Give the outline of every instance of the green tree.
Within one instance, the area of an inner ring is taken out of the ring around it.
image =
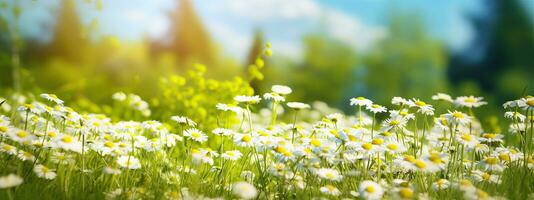
[[[295,87],[294,98],[309,101],[319,100],[331,103],[339,104],[343,95],[344,90],[351,86],[352,78],[352,73],[357,65],[357,56],[355,50],[347,44],[337,40],[328,37],[324,35],[311,35],[306,37],[304,41],[305,45],[304,61],[293,69],[295,70],[291,74],[294,78],[291,85]]]
[[[388,30],[389,36],[370,51],[365,60],[366,71],[364,76],[367,90],[366,94],[381,103],[386,103],[394,96],[428,98],[436,92],[444,92],[446,89],[446,77],[445,73],[446,67],[445,51],[439,42],[430,38],[425,32],[422,24],[416,16],[402,15],[396,15],[391,18]]]

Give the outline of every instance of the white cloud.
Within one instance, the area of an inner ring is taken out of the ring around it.
[[[209,0],[205,1],[197,1],[197,6],[206,22],[209,29],[215,37],[223,46],[237,57],[242,58],[246,55],[251,42],[254,28],[261,27],[268,37],[266,39],[273,43],[273,49],[277,54],[281,54],[300,59],[302,50],[301,39],[303,35],[318,31],[323,31],[331,37],[347,43],[360,50],[364,51],[386,36],[385,28],[380,26],[373,26],[365,24],[357,17],[333,8],[326,7],[313,0]]]

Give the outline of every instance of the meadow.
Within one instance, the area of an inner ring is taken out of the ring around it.
[[[357,111],[353,114],[345,114],[322,103],[285,102],[293,90],[288,86],[274,85],[271,92],[260,95],[236,95],[222,102],[213,102],[215,111],[204,115],[214,119],[198,123],[182,113],[176,113],[162,120],[119,120],[132,116],[152,117],[163,113],[152,113],[149,104],[136,95],[117,92],[112,97],[115,103],[112,107],[114,118],[101,114],[78,112],[54,94],[14,95],[2,100],[0,122],[0,195],[1,199],[326,199],[522,199],[533,198],[534,186],[533,128],[534,120],[534,97],[526,96],[504,103],[502,119],[508,121],[509,127],[482,127],[476,114],[486,103],[482,97],[462,96],[454,98],[442,93],[432,96],[431,100],[394,97],[389,106],[379,105],[364,97],[356,97],[346,101]],[[439,112],[432,104],[445,105],[446,110]],[[221,93],[207,93],[206,98]]]

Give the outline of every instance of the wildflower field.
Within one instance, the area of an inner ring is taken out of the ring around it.
[[[482,127],[476,113],[487,104],[482,97],[464,96],[453,98],[449,95],[440,93],[428,99],[394,97],[388,106],[379,105],[364,97],[356,97],[346,101],[356,110],[355,114],[342,114],[322,103],[307,104],[298,102],[285,102],[292,92],[290,86],[274,85],[271,92],[261,95],[237,94],[206,107],[203,116],[213,120],[194,121],[189,115],[195,116],[199,113],[177,112],[168,116],[162,112],[152,112],[149,104],[136,95],[119,92],[113,95],[115,103],[110,116],[79,112],[69,107],[69,103],[52,94],[41,94],[35,97],[16,95],[2,100],[2,112],[0,118],[0,189],[0,199],[313,199],[317,198],[338,199],[529,199],[534,191],[534,162],[533,151],[534,97],[526,96],[504,103],[502,119],[508,121],[509,127]],[[125,116],[153,117],[161,120],[122,120]],[[444,104],[447,109],[438,112],[431,104]],[[210,99],[210,93],[196,92],[204,98]]]

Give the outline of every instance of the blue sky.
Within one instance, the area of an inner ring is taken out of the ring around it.
[[[358,50],[365,51],[387,36],[386,24],[390,13],[394,10],[418,14],[421,18],[431,36],[442,41],[449,47],[453,49],[460,49],[469,42],[471,35],[471,29],[464,17],[466,13],[477,12],[482,9],[481,0],[323,0],[193,0],[195,7],[212,36],[227,53],[237,58],[243,58],[251,42],[254,30],[258,27],[262,29],[273,46],[275,52],[297,58],[301,55],[301,39],[303,35],[320,31],[354,46]],[[168,25],[168,12],[175,8],[175,0],[103,0],[103,10],[97,10],[95,4],[96,0],[78,0],[83,21],[87,24],[94,20],[98,21],[97,35],[113,35],[126,42],[137,41],[144,37],[160,37],[164,35]],[[50,37],[42,24],[52,23],[60,0],[20,0],[25,8],[21,22],[24,33],[33,37],[44,38]],[[534,12],[534,0],[524,0],[527,9]]]

